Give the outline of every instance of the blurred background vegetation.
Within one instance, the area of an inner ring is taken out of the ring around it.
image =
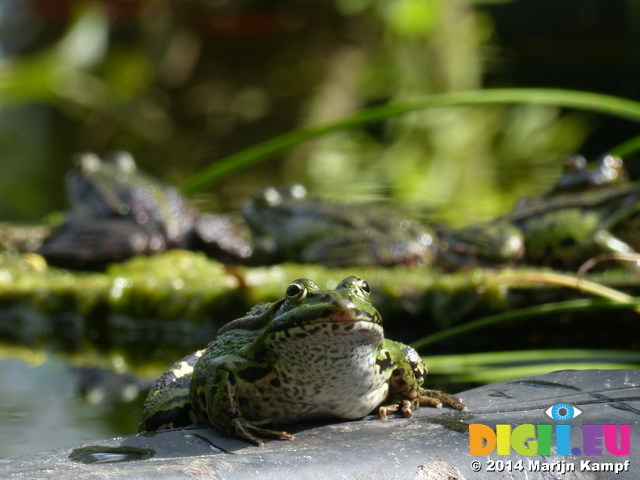
[[[547,87],[594,91],[640,101],[640,2],[629,0],[274,0],[268,2],[252,0],[1,0],[0,13],[0,221],[41,222],[49,213],[66,209],[63,178],[75,152],[92,151],[102,155],[113,150],[130,150],[141,168],[168,183],[179,185],[202,169],[238,151],[297,128],[336,120],[366,107],[409,100],[429,94],[502,87]],[[385,202],[457,225],[486,220],[510,209],[518,197],[542,193],[556,182],[561,170],[560,157],[578,150],[591,160],[638,134],[637,123],[593,113],[549,106],[522,105],[425,109],[374,124],[321,137],[221,180],[195,196],[205,210],[237,210],[254,191],[268,184],[303,182],[313,194],[339,202]],[[13,389],[0,389],[0,419],[5,435],[0,438],[0,457],[131,432],[139,414],[108,403],[98,414],[76,398],[66,366],[54,360],[31,372],[22,364],[5,362],[0,370],[0,385],[11,385]],[[639,170],[633,158],[625,159],[633,177]]]
[[[367,106],[410,99],[427,94],[496,87],[557,87],[600,92],[635,99],[640,95],[640,11],[637,2],[621,0],[564,0],[479,1],[465,0],[281,0],[268,2],[215,0],[171,1],[117,0],[4,0],[0,8],[0,220],[38,221],[53,210],[65,209],[63,177],[75,152],[131,150],[141,168],[169,183],[179,184],[201,169],[237,151],[299,127],[335,120]],[[591,159],[638,133],[635,123],[545,105],[499,107],[463,107],[422,110],[362,128],[330,134],[217,183],[197,196],[205,209],[235,210],[257,189],[267,184],[303,182],[313,194],[343,202],[386,201],[457,225],[488,219],[509,209],[518,197],[545,191],[560,175],[560,156],[579,150]]]

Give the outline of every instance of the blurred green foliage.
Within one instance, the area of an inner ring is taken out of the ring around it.
[[[0,167],[5,173],[0,180],[0,219],[35,220],[65,205],[62,190],[63,175],[74,152],[90,150],[101,154],[114,149],[131,150],[141,167],[171,183],[179,183],[201,169],[237,151],[297,128],[334,121],[367,106],[401,102],[426,95],[482,88],[484,73],[501,66],[500,47],[491,16],[470,0],[337,0],[333,3],[280,1],[266,7],[253,2],[62,1],[53,3],[35,0],[6,3],[0,33],[4,54],[0,62]],[[507,107],[458,107],[417,111],[354,130],[341,131],[303,145],[273,161],[236,174],[202,195],[206,209],[236,209],[253,191],[268,183],[303,182],[312,193],[344,202],[385,201],[422,212],[458,225],[489,218],[510,208],[519,196],[541,192],[552,184],[560,172],[559,157],[578,149],[593,127],[593,115],[547,106],[526,105]],[[28,47],[11,47],[6,17],[12,8],[28,20],[21,31]]]

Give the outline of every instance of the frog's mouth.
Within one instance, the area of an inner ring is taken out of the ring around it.
[[[313,328],[321,329],[327,325],[334,330],[338,330],[341,324],[346,328],[353,329],[356,325],[369,326],[374,326],[382,330],[382,320],[381,316],[377,311],[371,312],[357,309],[353,307],[346,308],[328,308],[319,313],[317,312],[300,316],[299,314],[295,320],[283,322],[271,330],[274,333],[300,328],[316,330]]]
[[[317,321],[320,323],[327,323],[350,324],[359,322],[363,322],[381,325],[382,321],[380,314],[377,311],[373,314],[364,310],[353,309],[349,310],[328,311],[324,313],[328,315],[319,315]]]
[[[358,345],[367,345],[374,346],[379,344],[383,337],[383,330],[381,325],[367,321],[351,320],[347,322],[326,319],[314,323],[291,325],[287,328],[270,333],[269,342],[273,345],[279,344],[278,350],[285,344],[294,349],[304,346],[302,350],[320,350],[326,355],[329,351],[337,352],[342,351],[341,346],[348,345],[354,348]]]
[[[289,340],[293,342],[314,339],[318,344],[335,342],[340,337],[352,337],[357,343],[376,344],[383,338],[383,329],[376,316],[363,312],[362,317],[344,313],[337,313],[333,311],[331,316],[323,317],[316,315],[313,320],[293,323],[272,331],[269,337],[273,341]],[[359,341],[355,339],[361,337]]]

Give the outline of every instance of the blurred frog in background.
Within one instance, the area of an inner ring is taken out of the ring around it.
[[[589,259],[603,253],[629,253],[637,251],[640,247],[639,223],[640,203],[640,184],[630,181],[620,158],[609,155],[604,156],[590,168],[583,157],[575,155],[565,159],[563,175],[550,191],[538,197],[520,201],[512,211],[494,221],[457,230],[441,227],[438,231],[440,238],[439,262],[446,267],[477,264],[486,266],[519,263],[549,266],[559,269],[574,270]]]

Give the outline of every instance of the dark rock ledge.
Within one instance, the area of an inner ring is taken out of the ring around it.
[[[492,384],[460,393],[472,412],[462,413],[447,409],[420,408],[413,419],[393,418],[382,422],[374,416],[351,422],[295,425],[286,429],[296,437],[292,442],[271,440],[262,448],[222,436],[209,427],[167,431],[152,435],[131,435],[25,456],[0,459],[1,478],[48,479],[114,479],[119,478],[154,479],[325,479],[450,479],[603,479],[640,478],[640,370],[588,370],[584,371],[562,371]],[[571,425],[571,447],[575,453],[565,456],[557,456],[555,434],[552,439],[550,455],[526,456],[513,452],[508,456],[497,455],[496,451],[484,456],[471,456],[469,444],[469,424],[485,424],[495,429],[496,424],[520,425],[527,424]],[[583,424],[630,424],[630,455],[618,456],[605,452],[601,456],[576,455],[575,448],[583,448],[582,428]],[[557,422],[544,413],[549,407],[558,403],[568,403],[583,412],[572,420]],[[594,468],[623,468],[627,459],[629,463],[624,471],[595,471]],[[480,472],[473,471],[473,461],[479,462]],[[517,469],[518,460],[522,460],[522,470]],[[543,471],[546,467],[565,470]],[[497,471],[487,471],[492,463]],[[573,464],[576,471],[566,470]],[[591,461],[586,468],[583,461]]]

